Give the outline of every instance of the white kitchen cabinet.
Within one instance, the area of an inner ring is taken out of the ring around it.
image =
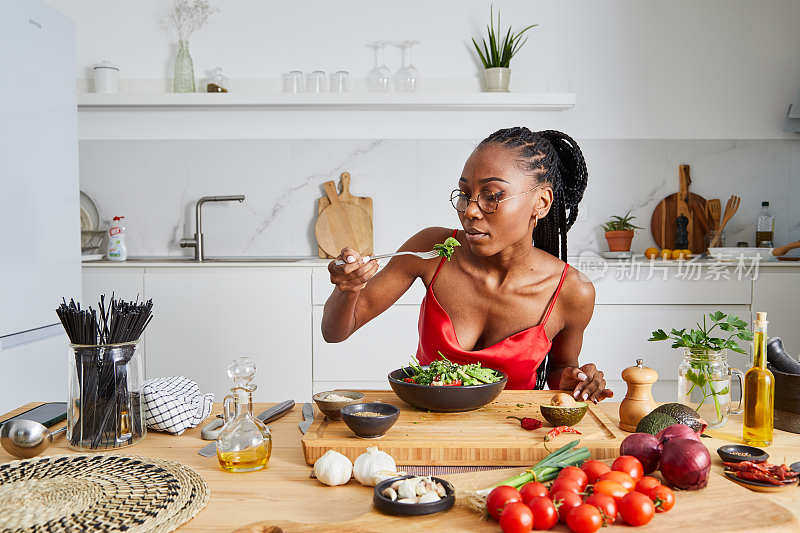
[[[388,383],[386,377],[390,371],[406,365],[416,353],[418,341],[417,324],[419,313],[419,305],[395,305],[362,327],[345,341],[338,343],[328,343],[322,338],[321,325],[323,306],[314,306],[313,316],[314,370],[314,391],[340,388],[373,389],[388,389]]]
[[[82,305],[96,307],[101,294],[105,294],[107,299],[114,295],[118,298],[126,300],[135,300],[138,295],[139,300],[146,300],[144,290],[144,269],[140,268],[82,268]]]
[[[148,377],[159,376],[184,375],[198,382],[201,392],[213,392],[218,402],[230,389],[231,382],[226,373],[226,366],[234,358],[246,355],[255,359],[257,366],[255,400],[264,402],[290,399],[308,401],[311,394],[311,282],[309,269],[203,267],[199,268],[152,268],[145,271],[146,296],[153,299],[155,316],[148,329],[147,337]]]
[[[318,267],[313,269],[313,284],[312,295],[314,305],[324,305],[334,288],[330,281],[330,275],[327,269]],[[419,305],[426,293],[426,287],[421,279],[417,279],[411,286],[395,303],[395,305]]]
[[[673,328],[693,328],[697,322],[702,322],[703,315],[719,310],[736,315],[747,321],[749,314],[749,305],[596,305],[594,314],[585,332],[580,358],[580,364],[593,362],[603,371],[606,379],[617,400],[624,398],[628,385],[620,378],[623,369],[634,364],[637,358],[644,359],[645,365],[654,369],[659,373],[659,380],[652,389],[657,401],[675,401],[677,390],[677,372],[682,356],[678,350],[671,348],[671,341],[651,342],[647,340],[653,330],[661,328],[668,332]],[[749,356],[731,352],[728,356],[730,365],[744,370],[748,368]]]
[[[756,312],[763,311],[767,312],[768,326],[768,336],[773,337],[781,337],[786,351],[796,357],[800,354],[800,328],[798,324],[798,313],[800,313],[800,269],[793,267],[761,268],[758,278],[754,282],[754,289],[752,311],[754,317]]]

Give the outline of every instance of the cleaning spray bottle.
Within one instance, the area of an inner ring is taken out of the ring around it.
[[[113,219],[113,223],[109,230],[107,254],[107,259],[114,261],[125,261],[127,258],[127,249],[125,241],[126,229],[121,222],[124,216],[115,216]]]

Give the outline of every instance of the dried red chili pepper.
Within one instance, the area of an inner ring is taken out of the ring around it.
[[[542,421],[534,418],[526,417],[521,418],[514,416],[507,416],[507,418],[519,420],[522,428],[526,430],[533,430],[541,428],[543,425]]]
[[[562,433],[581,434],[578,430],[570,426],[558,426],[548,432],[545,437],[545,441],[549,441],[553,439]]]
[[[744,479],[759,481],[764,482],[775,485],[782,485],[781,481],[770,475],[762,472],[752,471],[738,471],[733,474],[737,477]]]

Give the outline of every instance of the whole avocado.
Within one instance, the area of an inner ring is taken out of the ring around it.
[[[677,420],[668,414],[660,412],[653,411],[640,420],[636,428],[636,433],[647,433],[655,435],[667,427],[679,423]]]
[[[707,422],[693,409],[681,403],[668,403],[658,407],[651,413],[663,413],[669,415],[680,423],[688,426],[697,433],[701,433],[707,426]]]

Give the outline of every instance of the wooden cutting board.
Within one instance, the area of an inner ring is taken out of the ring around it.
[[[530,432],[522,429],[519,422],[505,416],[532,417],[543,420],[538,405],[548,403],[554,392],[549,390],[513,391],[505,390],[497,400],[478,410],[460,413],[437,413],[422,411],[408,405],[390,391],[365,391],[366,401],[382,401],[399,407],[401,411],[398,421],[384,436],[376,439],[363,439],[355,436],[343,421],[332,421],[319,414],[303,438],[302,443],[306,463],[311,465],[328,450],[333,449],[354,460],[370,446],[378,446],[395,458],[398,465],[530,466],[549,453],[544,446],[545,433],[553,428],[548,426]],[[620,429],[594,405],[590,404],[587,414],[576,427],[583,435],[562,434],[547,444],[551,451],[577,438],[591,451],[593,458],[613,458],[619,455],[619,445],[627,434]]]
[[[703,532],[724,533],[795,532],[800,531],[800,524],[788,509],[724,478],[720,472],[712,471],[707,488],[699,491],[676,491],[676,505],[670,512],[656,514],[648,525],[632,528],[619,520],[613,525],[603,528],[601,532]],[[336,533],[346,531],[352,533],[384,533],[388,531],[434,532],[441,531],[453,532],[472,531],[501,532],[497,521],[486,521],[464,505],[466,491],[482,488],[507,478],[518,472],[514,470],[493,470],[440,476],[449,480],[456,487],[456,504],[450,511],[419,517],[399,517],[382,514],[371,507],[356,518],[344,522],[328,523],[306,523],[291,521],[267,520],[239,528],[234,533]],[[366,508],[373,495],[372,488],[361,487]],[[551,531],[568,532],[566,525],[558,524]]]
[[[350,187],[351,175],[347,172],[343,172],[340,176],[340,186],[341,192],[338,199],[343,202],[355,204],[365,210],[368,214],[371,222],[373,219],[373,203],[372,198],[368,197],[355,196],[351,194]],[[330,201],[327,195],[322,197],[318,201],[318,216],[324,209],[330,205]],[[370,255],[374,253],[373,242],[373,229],[370,225],[369,234],[369,245],[364,253]],[[318,255],[322,258],[331,258],[321,247],[318,247]]]
[[[705,241],[709,228],[705,199],[689,191],[691,181],[689,165],[679,165],[679,192],[671,194],[658,203],[652,214],[650,228],[656,244],[663,249],[676,249],[677,216],[687,216],[687,228],[689,240],[689,248],[693,254],[700,254],[706,250]]]
[[[372,241],[372,224],[369,214],[363,209],[357,205],[340,201],[333,181],[328,181],[323,184],[330,203],[318,216],[315,228],[315,233],[319,247],[330,257],[338,256],[342,248],[349,247],[353,248],[363,255],[371,253]]]

